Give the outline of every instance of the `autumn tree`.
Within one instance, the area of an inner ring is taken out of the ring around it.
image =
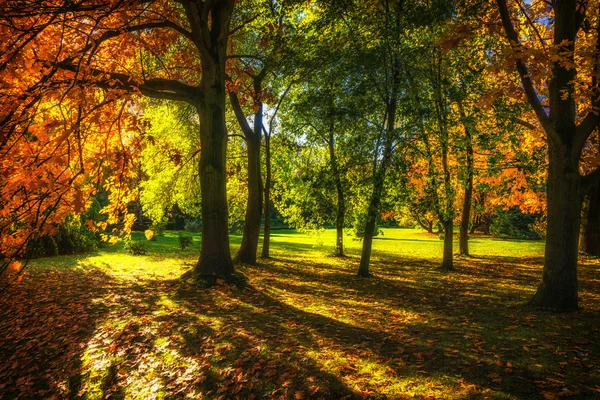
[[[37,19],[39,28],[32,31],[36,40],[24,36],[24,42],[18,49],[20,65],[29,64],[37,66],[36,73],[30,75],[31,85],[20,92],[29,99],[40,94],[33,90],[40,86],[58,85],[101,89],[107,92],[140,94],[145,96],[188,103],[195,108],[200,120],[200,171],[202,214],[202,250],[196,269],[197,273],[209,277],[229,275],[234,271],[229,248],[225,165],[227,141],[225,118],[227,49],[231,32],[237,30],[248,21],[233,12],[236,1],[230,0],[201,2],[184,0],[176,2],[159,1],[147,2],[112,1],[76,3],[66,2],[57,6],[32,2],[5,2],[3,12],[5,34],[10,38],[12,32],[18,32],[17,27]],[[14,65],[17,55],[2,61],[7,65]],[[156,60],[149,69],[141,58]],[[13,111],[3,118],[15,120]],[[161,56],[168,50],[169,58]]]
[[[580,171],[580,160],[583,148],[600,121],[597,109],[599,103],[598,72],[599,38],[598,3],[574,0],[534,1],[527,5],[517,1],[509,3],[505,0],[496,0],[497,8],[509,46],[505,49],[504,57],[515,65],[521,80],[523,91],[544,130],[548,143],[548,157],[547,198],[548,204],[546,246],[544,268],[541,282],[532,300],[535,305],[564,310],[577,309],[578,303],[577,263],[582,199],[587,190],[598,178],[600,169],[583,176]]]

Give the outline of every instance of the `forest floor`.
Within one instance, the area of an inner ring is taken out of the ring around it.
[[[332,258],[333,231],[317,237],[285,231],[274,231],[272,259],[262,260],[256,267],[238,267],[249,280],[244,290],[222,284],[210,289],[199,289],[178,278],[193,266],[198,256],[198,236],[193,248],[179,251],[176,232],[152,242],[147,256],[129,256],[117,245],[86,255],[55,257],[33,260],[23,281],[0,296],[0,398],[174,398],[403,399],[519,399],[600,398],[600,260],[583,259],[580,268],[580,312],[559,314],[542,311],[522,305],[533,295],[541,273],[543,243],[475,238],[470,245],[475,258],[456,258],[457,272],[443,273],[438,268],[442,246],[439,238],[412,230],[388,229],[375,241],[372,264],[373,279],[356,278],[360,243],[347,238],[349,258]],[[239,244],[239,236],[231,236],[234,250]]]

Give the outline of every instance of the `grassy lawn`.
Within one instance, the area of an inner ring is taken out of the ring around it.
[[[454,274],[438,271],[443,241],[416,230],[388,229],[374,242],[371,279],[355,278],[361,243],[346,239],[348,258],[333,258],[334,231],[314,237],[289,231],[274,231],[271,260],[263,260],[255,267],[237,267],[249,280],[244,290],[225,285],[200,290],[177,278],[197,262],[199,239],[196,235],[193,248],[179,251],[176,232],[149,243],[150,250],[147,256],[129,256],[120,243],[92,254],[34,259],[24,280],[0,296],[0,398],[159,398],[176,398],[403,399],[519,399],[600,398],[600,261],[583,259],[580,268],[580,312],[556,315],[522,306],[534,292],[541,273],[543,243],[473,237],[470,245],[475,258],[458,258]],[[240,236],[231,236],[233,252],[239,244]]]

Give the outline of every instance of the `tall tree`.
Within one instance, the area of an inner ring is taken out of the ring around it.
[[[533,304],[554,309],[571,310],[578,308],[578,284],[577,275],[578,245],[582,199],[588,187],[598,179],[600,169],[582,177],[579,167],[582,150],[600,120],[596,110],[600,104],[600,90],[598,83],[600,48],[598,10],[598,4],[574,0],[555,0],[549,3],[535,2],[527,5],[517,1],[509,6],[506,0],[496,0],[504,32],[510,44],[512,58],[519,74],[524,92],[547,136],[549,161],[547,182],[548,206],[545,260],[541,282],[532,300]],[[527,30],[532,35],[520,35],[519,30]],[[532,58],[532,54],[542,54],[545,56]],[[578,52],[587,56],[575,56]],[[516,26],[514,20],[520,20]],[[588,35],[583,35],[584,28]]]
[[[3,17],[8,20],[7,26],[15,27],[32,17],[45,18],[48,22],[40,26],[36,40],[26,40],[18,50],[20,55],[39,66],[32,85],[22,93],[30,99],[39,94],[34,89],[52,84],[64,87],[93,87],[108,91],[127,92],[163,99],[187,102],[195,108],[200,120],[200,170],[202,214],[202,248],[195,272],[210,278],[229,275],[234,271],[229,246],[225,164],[227,141],[225,118],[227,52],[232,22],[236,24],[235,29],[247,22],[234,14],[235,0],[208,1],[181,0],[175,3],[164,1],[142,2],[126,2],[114,0],[92,5],[67,2],[58,7],[46,4],[26,4],[16,8],[12,2],[4,2]],[[140,60],[141,56],[156,59],[159,67],[150,69]],[[171,56],[168,61],[159,56],[168,48]],[[46,43],[63,43],[60,47],[42,48]],[[6,60],[7,65],[17,59],[13,57]],[[13,118],[11,112],[4,119]],[[128,68],[137,63],[137,68]]]

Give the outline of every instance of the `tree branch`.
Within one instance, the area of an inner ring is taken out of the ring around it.
[[[529,73],[529,69],[523,61],[517,58],[516,62],[516,67],[520,77],[524,90],[529,102],[537,116],[546,133],[550,139],[559,143],[560,139],[554,128],[551,120],[544,109],[540,101],[539,97]],[[521,50],[521,45],[518,34],[515,30],[511,20],[508,8],[505,0],[496,0],[499,10],[504,30],[510,43],[511,48],[518,54]]]
[[[254,131],[250,126],[243,111],[240,103],[237,94],[233,92],[229,92],[229,98],[237,120],[240,127],[246,140],[254,136]]]
[[[179,81],[159,78],[145,80],[141,80],[122,73],[104,71],[92,68],[87,73],[86,78],[93,78],[91,79],[82,81],[104,89],[119,89],[131,92],[137,91],[146,96],[155,98],[182,101],[192,104],[196,104],[198,97],[203,94],[197,87],[189,85]],[[70,63],[61,62],[55,65],[58,68],[73,72],[77,72],[77,65]]]

